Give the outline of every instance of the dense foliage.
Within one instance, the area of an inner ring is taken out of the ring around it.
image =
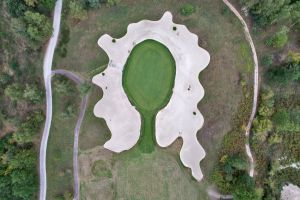
[[[300,63],[292,62],[288,62],[290,63],[285,63],[279,66],[275,66],[269,69],[267,74],[266,75],[270,82],[274,84],[285,84],[292,83],[296,81],[300,82]]]
[[[251,14],[256,22],[259,26],[264,26],[281,22],[286,24],[290,24],[295,25],[299,28],[300,28],[300,1],[298,0],[240,0],[241,2],[249,8]]]
[[[39,50],[44,45],[52,33],[52,29],[49,14],[54,5],[55,0],[8,0],[0,2],[0,73],[0,160],[0,199],[7,199],[26,200],[37,199],[38,186],[37,161],[37,141],[44,119],[43,109],[44,107],[44,95],[42,87],[43,85],[41,77],[37,73],[37,66],[41,68],[40,57],[42,57]]]

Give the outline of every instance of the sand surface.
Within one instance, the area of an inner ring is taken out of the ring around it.
[[[155,126],[157,143],[162,147],[166,147],[173,143],[178,137],[182,137],[183,141],[183,145],[180,154],[181,161],[187,167],[191,168],[193,177],[200,182],[203,176],[200,167],[200,162],[205,156],[205,152],[196,137],[197,131],[202,127],[204,120],[202,115],[197,108],[197,104],[204,97],[204,90],[198,79],[199,74],[208,64],[210,60],[210,56],[208,52],[198,46],[198,37],[187,29],[185,25],[174,24],[172,20],[172,16],[170,12],[166,12],[160,20],[156,21],[145,20],[135,23],[129,25],[125,36],[119,39],[114,39],[106,34],[100,37],[98,41],[99,46],[105,50],[110,60],[107,68],[104,72],[93,77],[93,83],[99,86],[103,89],[103,98],[96,105],[94,109],[94,114],[98,117],[104,118],[112,134],[111,139],[104,144],[104,147],[115,152],[121,152],[129,149],[136,144],[140,136],[141,120],[140,115],[133,105],[131,105],[126,95],[122,86],[122,72],[129,54],[136,44],[148,39],[153,39],[165,45],[170,51],[176,62],[176,75],[173,93],[169,102],[165,108],[157,113]],[[172,29],[176,26],[176,30]]]

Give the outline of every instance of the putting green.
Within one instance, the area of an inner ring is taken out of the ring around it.
[[[171,96],[174,83],[176,70],[175,61],[169,50],[162,44],[153,40],[145,40],[134,47],[127,60],[123,73],[123,87],[130,101],[140,113],[142,117],[142,121],[141,136],[139,142],[140,149],[144,152],[153,152],[155,143],[154,128],[155,116],[159,110],[166,106]]]

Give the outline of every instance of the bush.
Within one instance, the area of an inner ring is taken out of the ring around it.
[[[290,111],[284,110],[286,109],[282,109],[278,111],[277,111],[274,116],[273,119],[274,125],[275,123],[276,130],[286,132],[299,132],[300,130],[300,109],[294,109]]]
[[[100,3],[99,0],[86,0],[86,4],[88,8],[93,8],[91,9],[99,8],[100,7]]]
[[[24,92],[24,98],[29,101],[33,103],[41,103],[43,99],[43,94],[42,90],[40,90],[36,84],[30,84],[32,85],[27,84],[25,89]]]
[[[253,121],[253,130],[255,134],[254,137],[260,141],[263,142],[265,141],[267,137],[269,132],[272,130],[273,126],[272,121],[268,119],[264,118],[255,118]]]
[[[25,1],[19,0],[7,0],[7,7],[9,12],[12,17],[19,17],[23,15],[24,15],[25,9],[26,11],[26,6],[24,2]]]
[[[107,0],[107,5],[110,6],[115,6],[121,1],[119,0]]]
[[[273,63],[273,55],[268,55],[263,57],[261,63],[262,61],[262,65],[268,67],[272,65]]]
[[[15,83],[10,85],[9,85],[5,88],[4,92],[5,96],[9,97],[12,101],[18,101],[22,99],[23,95],[23,90],[21,86],[19,84]]]
[[[83,20],[87,18],[87,13],[86,11],[80,2],[79,2],[72,0],[69,4],[69,9],[71,10],[69,10],[71,18],[72,18],[76,20]]]
[[[52,33],[52,27],[50,22],[48,18],[44,15],[37,13],[29,11],[26,11],[25,14],[24,18],[26,25],[26,32],[29,38],[34,42],[41,44],[45,42],[48,40]]]
[[[300,63],[288,63],[280,66],[274,67],[268,70],[268,71],[266,74],[268,80],[272,83],[283,84],[287,84],[295,81],[299,81],[300,79]]]
[[[187,3],[180,8],[180,13],[184,16],[189,16],[193,14],[196,10],[195,6],[189,3]]]
[[[288,33],[289,29],[285,26],[283,26],[280,31],[277,32],[271,37],[266,41],[266,44],[269,46],[271,46],[275,48],[282,48],[288,41]]]

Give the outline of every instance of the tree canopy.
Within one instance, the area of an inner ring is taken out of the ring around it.
[[[24,20],[26,25],[26,32],[29,38],[34,41],[39,43],[43,43],[44,42],[51,36],[52,32],[52,27],[50,23],[48,18],[44,15],[39,13],[30,11],[26,11],[24,16]]]

